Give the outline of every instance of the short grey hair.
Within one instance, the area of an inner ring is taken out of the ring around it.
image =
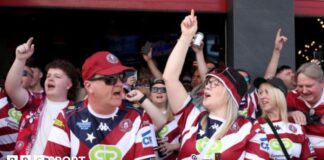
[[[297,76],[301,73],[302,73],[308,77],[312,79],[317,80],[319,82],[323,82],[324,78],[323,72],[322,68],[318,65],[317,64],[308,62],[309,63],[305,63],[301,66],[299,68],[297,71]]]

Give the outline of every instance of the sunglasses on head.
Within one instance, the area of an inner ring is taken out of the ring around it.
[[[96,81],[100,80],[104,81],[106,85],[115,85],[117,82],[119,78],[122,81],[124,77],[124,73],[120,73],[118,74],[111,75],[107,76],[109,75],[104,76],[96,77],[91,78],[90,81]]]
[[[27,77],[28,76],[33,77],[33,74],[29,73],[27,70],[23,70],[22,75],[22,76]]]
[[[166,88],[164,87],[152,87],[151,92],[154,93],[166,93]]]

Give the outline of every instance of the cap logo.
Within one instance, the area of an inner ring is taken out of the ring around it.
[[[117,57],[112,54],[108,54],[106,57],[107,61],[112,64],[117,64],[119,61]]]

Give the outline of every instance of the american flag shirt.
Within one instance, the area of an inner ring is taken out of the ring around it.
[[[143,124],[142,115],[134,109],[131,109],[123,107],[117,107],[114,113],[108,116],[104,117],[95,114],[88,105],[86,100],[73,106],[71,106],[65,109],[59,114],[50,134],[44,155],[48,156],[59,157],[69,156],[74,157],[82,157],[88,160],[109,159],[121,160],[122,159],[148,159],[155,156],[154,153],[150,126]]]
[[[219,159],[268,159],[268,154],[266,148],[261,144],[261,140],[265,134],[259,134],[261,130],[260,126],[256,123],[252,123],[250,120],[239,117],[234,123],[226,134],[220,139],[211,141],[210,137],[224,124],[225,120],[216,117],[208,116],[206,111],[202,111],[196,108],[193,103],[190,103],[191,98],[188,97],[183,108],[176,114],[181,116],[178,122],[179,130],[181,134],[181,145],[180,152],[178,158],[181,159]],[[204,116],[207,116],[207,125],[205,130],[203,130],[200,122]]]

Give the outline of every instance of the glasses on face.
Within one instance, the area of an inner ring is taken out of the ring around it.
[[[214,88],[221,85],[221,83],[218,79],[214,78],[209,78],[205,80],[205,86],[209,85],[211,87],[209,88]]]
[[[28,70],[23,70],[22,75],[22,76],[27,77],[28,76],[33,77],[33,74],[27,71]]]
[[[116,74],[107,76],[94,77],[89,80],[92,81],[96,81],[100,80],[104,81],[106,85],[115,85],[119,79],[122,81],[124,77],[124,73],[118,73],[120,74]]]
[[[164,87],[152,87],[151,92],[154,93],[166,93],[166,88]]]
[[[249,82],[249,77],[247,76],[245,76],[243,77],[246,82]]]

